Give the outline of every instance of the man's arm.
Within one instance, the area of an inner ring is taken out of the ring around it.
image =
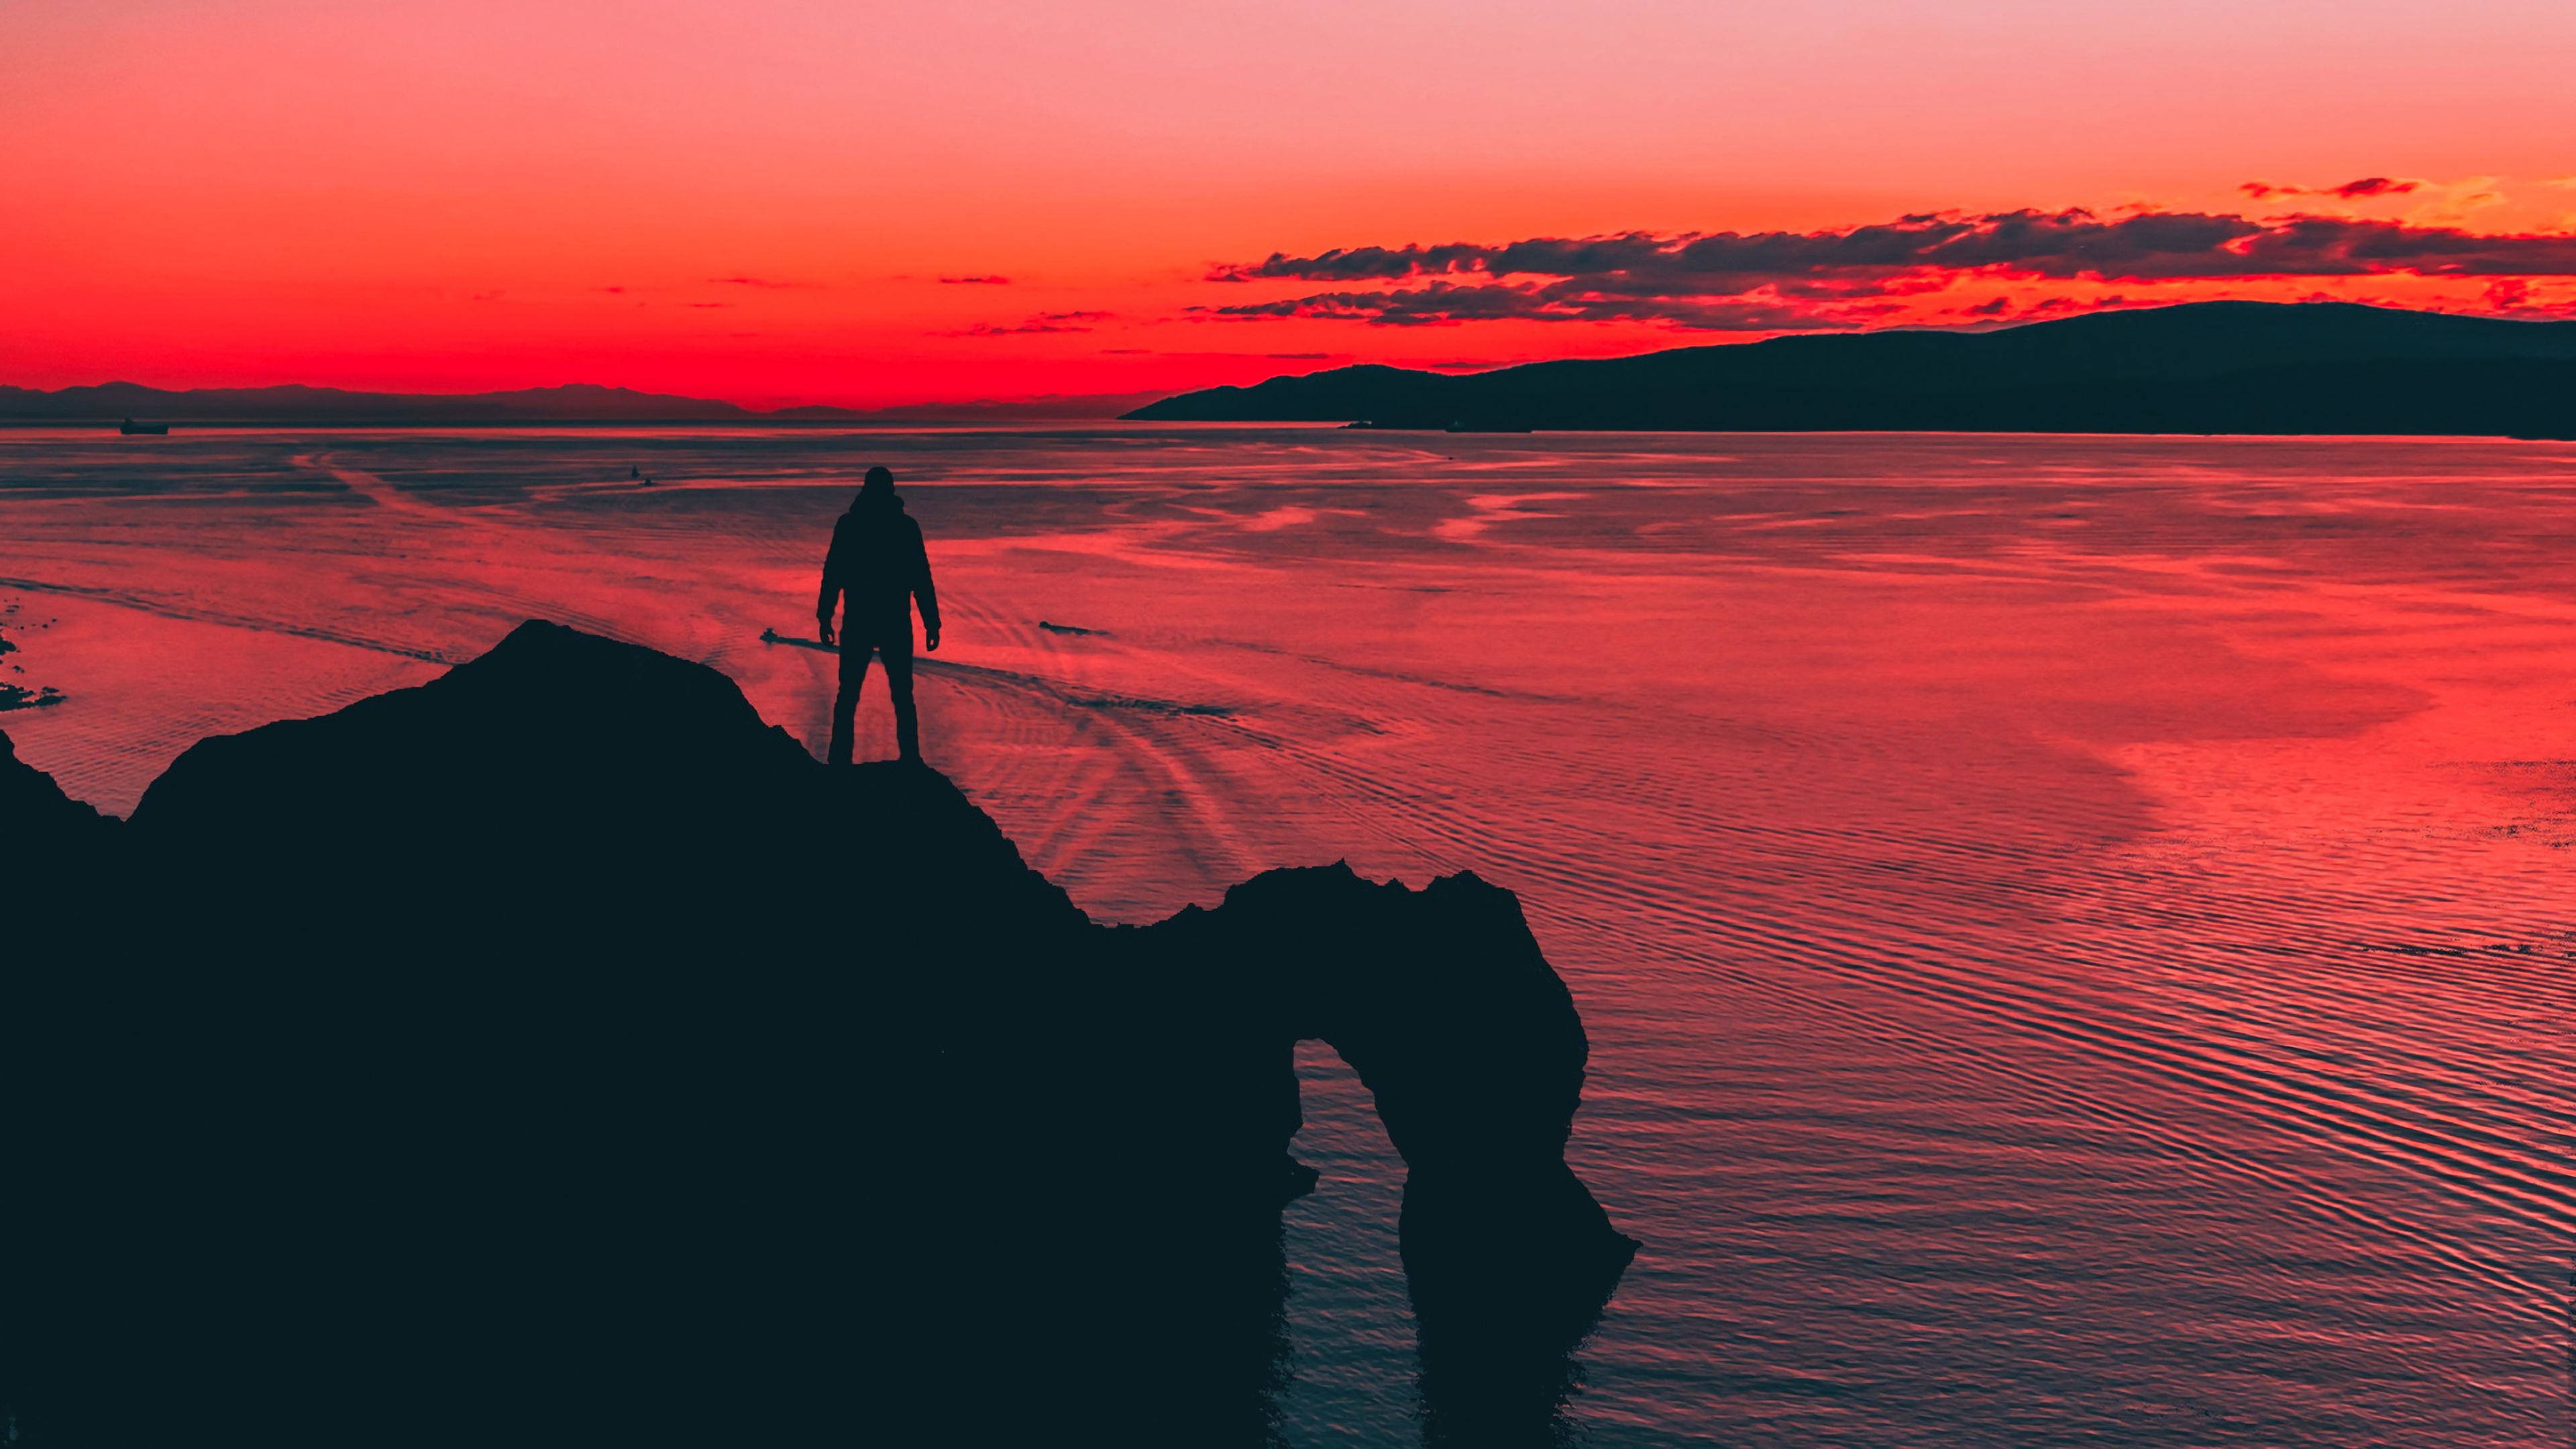
[[[920,611],[925,631],[927,651],[936,652],[939,647],[941,628],[936,592],[921,533],[916,522],[913,531],[914,577],[912,591]]]
[[[828,645],[834,642],[833,616],[843,590],[843,581],[841,568],[843,549],[842,531],[836,523],[832,541],[824,564],[816,609],[819,642]]]

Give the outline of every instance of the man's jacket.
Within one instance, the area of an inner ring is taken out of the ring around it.
[[[936,595],[920,528],[905,512],[900,497],[883,502],[858,501],[837,522],[824,567],[817,609],[818,618],[830,619],[836,603],[846,596],[847,610],[842,629],[855,641],[874,643],[881,637],[910,634],[910,605],[916,598],[925,630],[936,632],[941,627]]]

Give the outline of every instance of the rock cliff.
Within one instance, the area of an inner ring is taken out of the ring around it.
[[[828,771],[710,668],[538,622],[431,684],[194,746],[120,825],[0,751],[0,875],[13,889],[4,993],[10,1167],[0,1285],[0,1394],[39,1443],[115,1446],[254,1436],[269,1444],[1003,1441],[1262,1442],[1284,1353],[1280,1208],[1315,1180],[1288,1155],[1299,1122],[1293,1044],[1328,1040],[1365,1079],[1409,1171],[1400,1233],[1428,1367],[1438,1346],[1448,1423],[1540,1433],[1546,1392],[1634,1251],[1562,1160],[1586,1065],[1581,1020],[1507,893],[1463,874],[1416,891],[1335,868],[1272,871],[1152,928],[1095,927],[943,777],[895,764]]]

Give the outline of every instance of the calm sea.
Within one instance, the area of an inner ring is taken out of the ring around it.
[[[1102,429],[1037,432],[489,431],[0,435],[0,669],[69,703],[0,716],[26,759],[116,812],[193,740],[423,681],[537,616],[637,641],[726,670],[768,717],[820,749],[832,661],[760,633],[808,637],[819,551],[864,466],[891,465],[927,532],[950,625],[921,682],[927,752],[1098,920],[1153,920],[1267,866],[1336,860],[1410,881],[1468,868],[1516,890],[1590,1027],[1593,1071],[1570,1156],[1642,1252],[1584,1352],[1567,1435],[1606,1445],[2567,1445],[2571,1227],[2569,981],[2576,950],[2576,445],[2475,441],[1643,435],[1448,438],[1296,428]],[[1302,1155],[1326,1180],[1288,1213],[1294,1379],[1280,1401],[1289,1443],[1383,1445],[1415,1439],[1416,1366],[1393,1229],[1400,1169],[1353,1079],[1311,1043]],[[893,753],[880,678],[864,710],[863,753]]]

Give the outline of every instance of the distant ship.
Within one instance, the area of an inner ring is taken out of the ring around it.
[[[120,427],[120,433],[128,435],[165,435],[169,433],[169,424],[139,423],[129,417],[124,419]]]

